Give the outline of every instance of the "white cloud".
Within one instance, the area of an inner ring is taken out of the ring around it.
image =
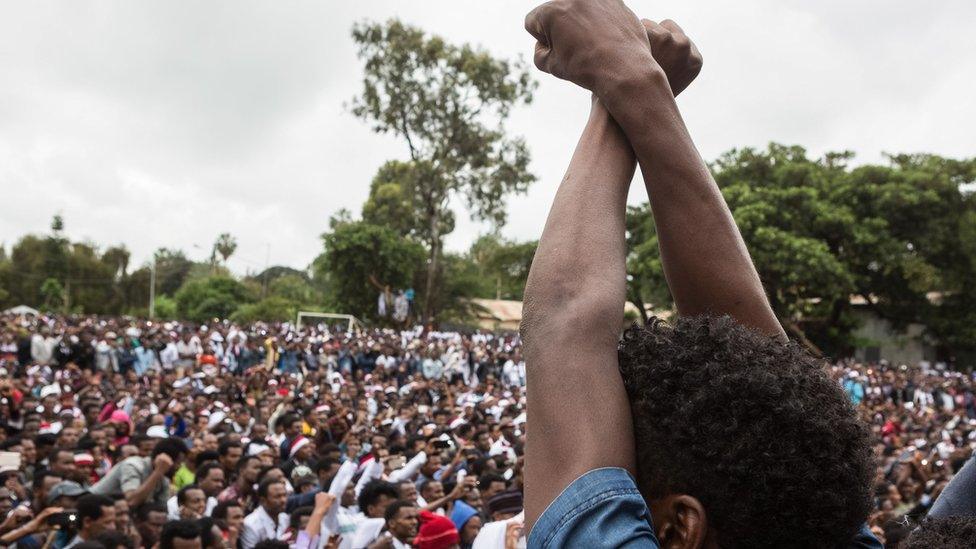
[[[359,210],[374,171],[386,159],[404,156],[404,146],[391,137],[376,135],[342,107],[357,91],[362,71],[348,32],[356,20],[398,17],[453,40],[480,43],[503,57],[530,53],[531,42],[521,25],[530,4],[522,1],[230,2],[171,2],[150,4],[120,1],[88,3],[0,2],[0,190],[5,198],[0,237],[8,245],[25,233],[45,231],[54,212],[64,213],[69,235],[105,244],[126,243],[139,264],[158,246],[179,247],[200,258],[219,232],[232,232],[241,244],[231,266],[239,272],[260,269],[266,261],[303,267],[318,253],[328,217],[341,207]],[[841,149],[856,150],[861,161],[879,161],[883,152],[931,152],[959,157],[973,154],[976,103],[970,99],[976,75],[976,36],[969,27],[976,16],[976,3],[951,0],[923,6],[911,1],[816,2],[757,0],[695,2],[631,1],[640,16],[676,19],[698,43],[706,59],[703,74],[679,102],[703,155],[709,159],[732,147],[763,146],[771,140],[804,145],[814,154]],[[534,104],[514,112],[509,128],[528,140],[539,181],[527,195],[510,199],[507,236],[536,238],[586,114],[587,94],[542,74]],[[448,246],[462,249],[483,227],[461,216]],[[636,184],[631,199],[641,200],[644,192]]]

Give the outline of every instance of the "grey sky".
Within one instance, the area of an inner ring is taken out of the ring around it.
[[[397,17],[453,40],[479,43],[500,56],[530,55],[532,43],[521,24],[532,2],[438,0],[347,2],[199,2],[0,1],[0,184],[4,205],[0,223],[0,241],[8,246],[26,232],[46,232],[52,214],[63,213],[70,237],[105,244],[125,243],[133,251],[133,264],[143,263],[157,246],[179,247],[200,259],[219,232],[232,232],[241,244],[230,265],[238,273],[262,268],[269,243],[271,263],[303,267],[319,252],[329,216],[343,206],[358,213],[375,170],[385,159],[405,157],[405,146],[391,137],[374,134],[343,107],[358,90],[361,71],[348,31],[355,20]],[[972,100],[976,78],[976,4],[970,0],[944,0],[939,2],[754,0],[681,2],[632,0],[629,5],[642,17],[676,19],[699,45],[705,58],[704,72],[679,101],[703,156],[710,160],[731,147],[763,146],[770,140],[806,146],[812,153],[849,149],[863,162],[880,161],[882,152],[932,152],[955,157],[972,156],[976,150],[976,101]],[[536,239],[586,113],[588,94],[540,73],[535,103],[514,112],[509,129],[527,139],[539,181],[527,195],[511,198],[505,236]],[[460,250],[485,229],[462,215],[448,247]],[[631,201],[643,200],[643,189],[635,184]]]

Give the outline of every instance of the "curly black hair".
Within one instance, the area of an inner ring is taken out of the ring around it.
[[[822,364],[795,343],[784,343],[744,327],[728,317],[680,317],[672,326],[656,318],[644,326],[633,326],[624,333],[618,351],[620,368],[631,404],[636,439],[638,484],[648,502],[669,494],[688,494],[698,499],[706,509],[709,525],[716,531],[720,545],[727,548],[802,547],[842,547],[850,543],[871,510],[870,488],[873,480],[874,463],[868,428],[859,420],[850,401]]]
[[[905,547],[907,549],[970,549],[976,546],[976,517],[970,516],[950,516],[941,518],[930,518],[923,521],[916,530],[912,532]]]

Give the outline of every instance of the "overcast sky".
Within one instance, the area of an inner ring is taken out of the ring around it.
[[[146,261],[158,246],[182,248],[193,258],[203,259],[218,232],[231,232],[240,244],[229,264],[238,273],[262,268],[266,261],[303,268],[319,253],[329,216],[343,206],[358,213],[375,170],[387,159],[405,157],[405,144],[373,133],[343,107],[360,89],[361,68],[349,34],[353,22],[397,17],[454,41],[478,43],[500,57],[531,56],[532,42],[521,26],[531,2],[438,0],[346,2],[265,1],[61,2],[0,0],[0,241],[9,246],[26,232],[47,232],[52,214],[62,213],[70,238],[92,240],[104,246],[124,242],[133,252],[133,266]],[[848,149],[857,152],[859,162],[881,161],[883,152],[932,152],[958,158],[976,155],[976,31],[976,1],[956,0],[922,3],[903,0],[752,0],[722,1],[630,0],[629,5],[642,17],[676,19],[699,45],[705,59],[704,71],[678,102],[704,157],[710,160],[731,147],[761,147],[770,141],[804,145],[813,153]],[[536,239],[587,112],[588,94],[541,73],[534,104],[514,111],[509,130],[527,139],[538,181],[527,195],[511,197],[506,237]],[[463,249],[486,228],[459,215],[458,229],[447,239],[450,249]],[[642,188],[635,185],[631,201],[644,200]]]

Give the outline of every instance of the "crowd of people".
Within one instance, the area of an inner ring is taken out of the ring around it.
[[[0,477],[0,543],[8,546],[101,549],[144,547],[297,548],[301,549],[385,547],[516,547],[525,542],[521,526],[526,373],[517,334],[374,330],[349,333],[342,327],[259,323],[245,327],[221,321],[206,325],[116,318],[4,316],[0,330]],[[861,364],[844,360],[829,367],[875,434],[878,463],[872,531],[893,547],[910,532],[976,447],[976,404],[972,376],[937,365]]]
[[[521,542],[523,428],[525,420],[524,368],[518,335],[379,330],[350,333],[343,327],[258,323],[243,327],[220,321],[207,325],[114,318],[5,316],[0,323],[0,451],[3,482],[0,492],[0,545],[117,549],[121,547],[320,548],[406,547],[515,547]]]

